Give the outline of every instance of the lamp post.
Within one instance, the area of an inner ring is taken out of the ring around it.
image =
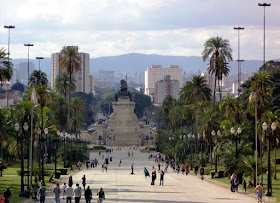
[[[238,92],[238,96],[240,96],[241,88],[240,90],[241,75],[241,62],[245,61],[244,60],[240,60],[240,36],[239,38],[240,34],[240,30],[244,30],[244,27],[233,27],[235,28],[233,29],[238,31],[238,61],[237,59],[238,63],[238,86],[237,90]]]
[[[201,160],[201,165],[203,165],[203,145],[205,136],[204,132],[203,135],[199,134],[198,135],[198,139],[200,146]]]
[[[41,155],[42,159],[42,184],[44,181],[44,158],[45,154],[43,153],[45,152],[44,147],[44,142],[47,138],[48,132],[48,128],[45,128],[44,130],[45,138],[42,133],[41,135],[42,150],[42,152],[41,150],[42,156]]]
[[[191,156],[191,169],[189,170],[193,170],[193,145],[195,136],[190,134],[188,136],[190,148]]]
[[[40,69],[40,60],[44,59],[44,57],[37,57],[35,58],[39,60],[39,71]]]
[[[21,190],[19,196],[22,197],[24,196],[24,162],[23,147],[23,135],[22,133],[20,137],[21,145]],[[18,138],[19,127],[19,124],[17,123],[15,124],[15,128],[17,135]]]
[[[72,165],[72,147],[74,136],[75,135],[70,135],[70,139],[69,137],[70,141],[70,170],[73,170]]]
[[[263,69],[264,71],[263,72],[267,71],[265,69],[265,7],[268,7],[272,5],[269,3],[258,3],[258,6],[262,6],[264,9],[264,40],[263,44],[264,42],[263,51]]]
[[[53,140],[54,144],[55,154],[55,160],[54,158],[55,164],[55,178],[58,178],[57,173],[57,151],[59,142],[60,138],[59,140],[60,133],[61,132],[57,131],[57,135],[55,136]]]
[[[27,81],[27,85],[28,87],[29,77],[29,47],[31,46],[35,46],[32,44],[25,44],[23,45],[28,47],[28,74]]]
[[[267,183],[267,187],[266,196],[272,196],[272,188],[271,171],[271,163],[270,152],[271,144],[271,140],[274,139],[274,131],[275,131],[277,126],[276,125],[274,122],[271,124],[271,128],[272,132],[271,135],[268,133],[267,132],[268,126],[266,122],[265,121],[262,125],[262,127],[264,131],[264,136],[267,140],[268,138],[267,152],[268,150],[268,172]]]
[[[63,141],[64,151],[64,158],[63,156],[64,164],[64,168],[66,168],[66,154],[65,141],[66,141],[65,136],[66,131],[64,130],[62,130]]]
[[[242,131],[243,130],[239,127],[237,130],[237,134],[235,134],[235,129],[233,126],[230,130],[232,140],[234,140],[235,142],[235,159],[236,157],[235,164],[235,168],[237,164],[238,152],[238,143],[237,141],[240,141],[240,135]]]

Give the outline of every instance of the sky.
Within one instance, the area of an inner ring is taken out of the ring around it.
[[[8,46],[8,29],[4,29],[4,25],[13,25],[17,28],[11,30],[10,37],[10,48],[11,58],[27,58],[28,52],[24,44],[35,44],[30,49],[30,59],[38,56],[51,57],[52,53],[60,52],[63,46],[70,45],[79,46],[79,51],[89,53],[91,58],[106,56],[112,56],[131,53],[189,56],[201,56],[205,41],[211,37],[218,36],[228,39],[233,50],[233,59],[237,60],[238,50],[238,33],[233,27],[245,27],[245,30],[240,31],[240,58],[246,60],[256,59],[263,60],[263,21],[264,9],[256,4],[264,2],[253,0],[74,0],[0,0],[0,48]],[[266,7],[266,60],[280,58],[280,0],[270,0],[265,3],[272,3],[271,7]]]

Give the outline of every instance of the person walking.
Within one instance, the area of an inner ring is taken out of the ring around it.
[[[102,201],[105,200],[105,194],[102,188],[100,188],[99,192],[97,194],[99,201],[99,203],[100,203],[104,202]]]
[[[86,177],[85,174],[82,178],[82,184],[85,191],[86,183]]]
[[[60,196],[61,190],[59,186],[59,184],[58,182],[56,186],[53,190],[53,191],[55,199],[55,203],[60,203]]]
[[[243,186],[243,191],[246,192],[247,184],[246,180],[244,178],[243,184],[242,182]]]
[[[202,166],[200,170],[201,180],[205,179],[204,178],[204,167]]]
[[[80,188],[78,183],[77,182],[76,187],[73,192],[75,199],[75,203],[79,203],[80,202],[82,189]]]
[[[72,186],[68,186],[66,189],[66,203],[72,203],[73,190]]]
[[[160,172],[160,163],[158,163],[158,172]]]
[[[40,199],[40,203],[45,203],[45,199],[46,193],[45,183],[42,183],[42,184],[39,190]]]
[[[163,185],[164,175],[164,171],[162,169],[160,172],[160,185],[164,186]]]
[[[145,177],[149,176],[150,178],[150,175],[146,167],[144,169],[144,173]]]
[[[238,191],[239,181],[237,177],[238,176],[235,176],[234,181],[234,189],[237,194]]]
[[[33,201],[38,201],[37,196],[39,188],[39,186],[36,180],[35,182],[32,186],[34,195],[33,199],[35,200]]]
[[[131,175],[135,175],[134,172],[134,163],[132,163],[131,166]]]
[[[92,196],[92,192],[89,186],[88,185],[87,189],[86,189],[84,194],[85,196],[86,203],[91,203]]]
[[[154,185],[156,178],[156,171],[153,165],[152,170],[152,180],[151,185]]]
[[[120,158],[119,165],[120,168],[121,164],[122,160]]]
[[[9,191],[9,187],[7,187],[5,192],[4,193],[5,203],[9,203],[11,198],[12,198],[12,195],[10,189]]]
[[[261,182],[260,184],[258,184],[255,189],[255,190],[257,193],[257,195],[258,203],[261,203],[262,201],[263,187]]]
[[[63,192],[63,199],[65,199],[66,191],[67,186],[65,182],[62,188]]]
[[[68,182],[68,186],[72,187],[73,183],[72,175],[71,177],[70,175]]]

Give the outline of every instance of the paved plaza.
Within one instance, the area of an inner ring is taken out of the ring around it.
[[[86,170],[84,166],[83,169],[73,173],[74,187],[77,182],[81,185],[82,181],[81,179],[83,175],[86,175],[86,184],[92,189],[93,195],[92,202],[96,202],[96,197],[97,191],[101,186],[104,190],[106,199],[104,201],[105,203],[116,202],[124,203],[135,202],[140,202],[147,203],[151,202],[160,203],[184,203],[194,202],[198,203],[209,202],[216,202],[229,203],[240,202],[245,203],[258,202],[253,197],[242,194],[244,192],[236,193],[232,193],[229,188],[222,187],[218,184],[204,180],[202,181],[198,176],[177,174],[170,170],[164,175],[164,186],[159,186],[159,175],[157,172],[157,178],[154,186],[151,185],[151,178],[145,178],[143,172],[145,165],[151,174],[152,165],[158,165],[152,160],[148,161],[148,154],[137,151],[134,151],[134,156],[128,157],[127,153],[129,148],[124,149],[123,147],[121,151],[116,151],[114,147],[114,152],[110,154],[103,153],[105,157],[108,155],[112,158],[112,162],[109,163],[108,172],[101,172],[101,164],[97,168]],[[53,195],[50,188],[46,198],[46,203],[54,203]],[[105,161],[96,153],[91,153],[90,156],[91,159],[97,158],[100,163]],[[135,175],[130,175],[132,162],[134,165],[134,171]],[[60,184],[62,187],[63,182],[67,182],[68,177],[64,176]],[[122,159],[122,163],[119,168],[119,160]],[[81,202],[86,202],[83,195]],[[61,199],[62,203],[67,201]],[[28,202],[32,202],[30,199]]]

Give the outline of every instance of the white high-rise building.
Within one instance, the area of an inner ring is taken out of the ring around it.
[[[90,58],[88,53],[86,53],[78,52],[78,46],[73,46],[76,52],[79,54],[81,62],[81,67],[80,71],[76,72],[73,73],[72,76],[76,81],[76,91],[79,92],[89,93],[90,91],[90,78],[89,70]],[[61,74],[62,71],[61,70],[59,66],[59,61],[63,56],[63,54],[61,53],[53,53],[51,56],[51,88],[54,89],[55,89],[55,83],[57,76]]]
[[[164,77],[168,75],[170,76],[170,80],[177,80],[179,83],[179,87],[182,88],[184,84],[183,83],[183,69],[181,68],[177,65],[171,65],[167,68],[162,68],[161,65],[153,65],[145,71],[145,94],[151,96],[153,101],[154,97],[155,91],[155,86],[158,81],[163,80],[164,80]]]

